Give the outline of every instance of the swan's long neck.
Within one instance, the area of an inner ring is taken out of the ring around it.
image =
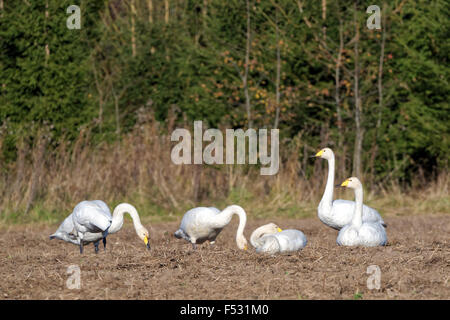
[[[359,228],[362,224],[363,208],[363,190],[362,186],[360,186],[355,189],[355,201],[356,203],[352,220],[352,225]]]
[[[255,246],[255,248],[260,246],[260,242],[259,241],[262,236],[267,233],[265,229],[266,229],[266,226],[262,226],[253,231],[252,235],[251,233],[250,242],[251,243],[254,248]]]
[[[334,179],[335,171],[335,157],[333,153],[330,159],[328,159],[328,173],[327,182],[323,196],[321,200],[320,205],[323,206],[328,209],[331,210],[333,197]]]
[[[112,222],[110,227],[109,229],[109,233],[113,233],[118,232],[121,228],[123,224],[123,219],[124,213],[129,213],[133,221],[134,226],[137,231],[139,229],[138,228],[142,226],[138,213],[134,206],[131,205],[126,203],[122,203],[117,206],[116,207],[113,212]]]
[[[226,208],[221,212],[218,215],[222,221],[223,218],[224,226],[230,222],[232,217],[234,214],[238,215],[239,219],[239,224],[237,229],[236,238],[237,243],[240,239],[244,238],[243,232],[246,224],[246,214],[243,208],[239,206],[235,205],[231,205]]]

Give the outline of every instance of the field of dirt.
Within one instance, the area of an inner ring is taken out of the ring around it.
[[[57,240],[49,240],[48,235],[54,232],[58,226],[4,226],[0,228],[0,299],[450,299],[450,216],[435,216],[386,217],[388,240],[388,247],[360,248],[338,247],[335,242],[338,232],[323,225],[317,218],[296,220],[290,219],[248,220],[245,233],[247,240],[256,227],[269,222],[274,222],[284,229],[295,228],[303,231],[309,240],[307,246],[300,252],[272,256],[257,254],[252,247],[247,251],[238,250],[235,243],[236,218],[222,231],[213,247],[207,243],[201,244],[195,252],[186,241],[177,239],[172,235],[178,226],[178,222],[146,224],[150,232],[152,250],[147,250],[144,244],[136,235],[130,221],[126,221],[121,232],[108,236],[108,249],[95,254],[93,244],[86,246],[82,256],[77,246]],[[80,289],[67,289],[66,282],[72,276],[66,272],[71,264],[80,267]],[[377,265],[381,272],[380,289],[368,289],[367,280],[374,275],[366,273],[369,265]]]

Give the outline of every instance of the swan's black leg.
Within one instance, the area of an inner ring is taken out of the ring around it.
[[[197,249],[197,245],[194,243],[192,243],[193,249],[196,250]]]
[[[83,242],[81,239],[80,243],[79,247],[80,245],[80,254],[83,254]]]
[[[106,250],[106,238],[109,232],[109,226],[103,233],[103,240],[104,250]]]
[[[95,243],[94,241],[95,253],[98,254],[99,248],[98,249],[99,241],[96,241]]]

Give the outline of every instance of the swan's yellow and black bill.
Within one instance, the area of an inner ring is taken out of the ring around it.
[[[347,187],[349,182],[349,179],[345,180],[341,185],[343,187]]]
[[[144,238],[144,242],[147,247],[147,249],[150,249],[150,244],[148,240],[148,238],[146,235]]]
[[[278,227],[277,230],[278,232],[282,232],[282,229]]]
[[[324,150],[323,149],[321,150],[314,155],[313,156],[309,156],[309,158],[312,158],[321,157],[322,153],[323,155]]]
[[[315,157],[319,157],[323,154],[324,150],[323,148],[321,151],[320,149],[320,151],[316,153]]]

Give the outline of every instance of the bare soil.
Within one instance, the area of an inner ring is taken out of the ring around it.
[[[128,220],[121,232],[108,236],[108,249],[95,254],[93,245],[86,246],[84,255],[80,255],[78,247],[58,240],[49,240],[49,236],[58,226],[3,226],[0,231],[0,299],[450,299],[450,215],[436,216],[387,217],[388,247],[362,248],[338,247],[335,242],[338,232],[325,226],[317,219],[296,219],[249,220],[245,232],[247,239],[256,227],[273,221],[283,228],[295,228],[303,231],[309,240],[307,246],[300,252],[271,256],[258,254],[251,248],[247,251],[238,250],[235,243],[236,219],[224,229],[212,247],[207,243],[200,245],[195,252],[186,241],[176,239],[172,234],[178,227],[178,222],[162,223],[149,225],[152,249],[148,252]],[[80,266],[81,289],[67,289],[66,282],[71,275],[66,272],[71,265]],[[372,275],[367,273],[369,265],[377,265],[381,272],[381,289],[368,289],[367,282]]]

